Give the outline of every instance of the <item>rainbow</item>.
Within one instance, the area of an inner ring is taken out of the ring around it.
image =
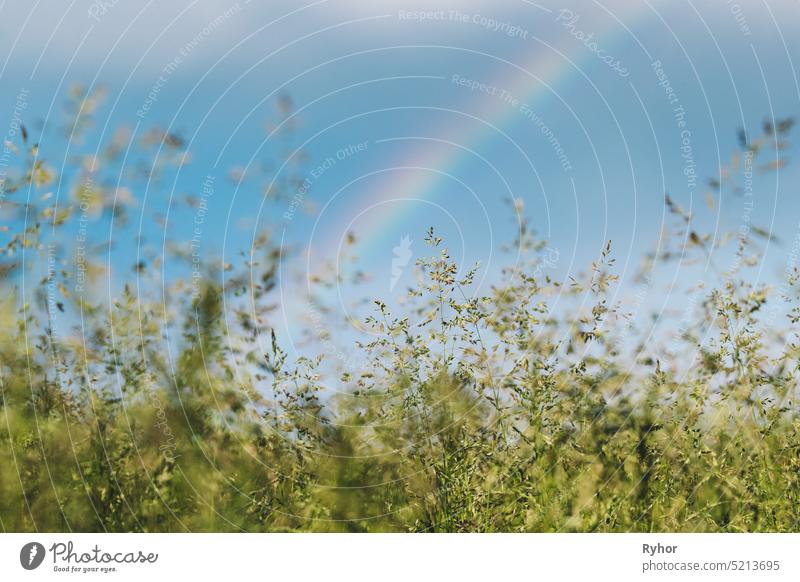
[[[469,114],[453,109],[441,109],[443,116],[461,117],[465,123],[447,124],[429,133],[442,138],[425,140],[412,139],[413,146],[406,157],[385,167],[402,171],[384,171],[378,186],[348,191],[347,196],[353,200],[349,206],[357,213],[370,206],[370,224],[356,232],[358,239],[378,243],[387,231],[386,225],[403,217],[413,205],[398,213],[397,206],[389,202],[403,200],[434,200],[446,176],[475,159],[473,153],[481,143],[504,133],[503,128],[522,119],[520,109],[496,94],[480,95],[482,108]],[[580,64],[603,65],[596,55],[565,29],[559,37],[558,47],[534,37],[519,42],[534,43],[537,47],[523,65],[469,49],[434,45],[413,47],[434,50],[457,50],[496,60],[505,74],[485,84],[502,90],[532,111],[548,99],[557,98],[570,107],[558,94],[558,87],[574,76],[583,75]],[[328,253],[335,249],[341,249],[347,230],[331,229],[318,237],[312,235],[310,253],[315,249]],[[615,26],[628,29],[624,22],[637,19],[648,8],[647,3],[628,3],[613,15],[620,20]],[[581,22],[600,44],[612,27],[611,21],[602,26]],[[363,258],[381,245],[371,244],[360,254]],[[561,26],[556,20],[558,13],[552,12],[553,26]],[[333,200],[329,200],[321,210],[321,216]],[[454,145],[442,147],[448,142]]]

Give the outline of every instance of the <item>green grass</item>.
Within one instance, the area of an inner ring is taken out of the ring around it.
[[[792,271],[781,291],[747,283],[753,241],[739,241],[737,265],[720,276],[718,289],[702,288],[680,332],[651,337],[631,324],[614,294],[618,284],[610,242],[586,274],[564,286],[541,275],[546,249],[523,225],[515,245],[524,256],[489,293],[473,297],[473,271],[460,271],[433,230],[428,233],[429,257],[418,263],[419,283],[409,291],[403,313],[393,313],[379,300],[363,325],[374,333],[370,342],[354,348],[366,364],[360,371],[340,372],[320,344],[308,347],[308,358],[289,359],[270,325],[279,317],[273,300],[279,252],[266,235],[253,247],[253,261],[229,266],[224,289],[211,274],[220,266],[209,260],[197,297],[191,298],[188,280],[171,279],[162,295],[154,269],[137,268],[117,299],[108,304],[90,293],[76,295],[74,255],[60,247],[54,269],[37,280],[50,249],[44,232],[76,223],[77,213],[59,215],[49,202],[27,211],[38,219],[6,234],[0,346],[0,525],[4,531],[479,531],[486,532],[625,531],[800,531],[800,408],[797,403],[797,270]],[[692,230],[692,218],[668,198],[676,226],[670,242],[697,259],[717,250],[715,241]],[[22,152],[17,182],[8,182],[9,197],[29,187],[46,190],[55,178],[36,152]],[[775,304],[788,313],[785,324],[767,323],[762,315]],[[28,268],[28,295],[23,295],[16,269]],[[666,246],[645,265],[668,261]],[[331,392],[334,373],[346,390]]]

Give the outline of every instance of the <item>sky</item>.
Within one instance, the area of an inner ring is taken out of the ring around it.
[[[428,253],[422,238],[431,225],[446,239],[455,259],[465,264],[481,261],[478,290],[487,290],[509,259],[500,249],[513,241],[520,208],[551,251],[553,276],[562,279],[586,268],[609,238],[613,241],[621,283],[618,300],[633,305],[634,276],[643,252],[652,247],[668,221],[663,194],[694,211],[697,231],[720,233],[752,221],[775,233],[784,244],[770,244],[757,276],[767,282],[795,258],[791,245],[800,230],[795,165],[754,177],[752,210],[745,211],[743,194],[725,185],[719,192],[708,186],[736,147],[739,127],[756,136],[764,122],[798,114],[800,87],[794,61],[800,54],[800,4],[788,0],[496,1],[342,0],[246,2],[211,1],[133,2],[124,0],[4,2],[0,6],[0,133],[11,124],[22,91],[25,119],[61,172],[69,159],[56,128],[61,106],[72,84],[107,88],[106,102],[97,112],[95,131],[71,152],[90,152],[109,141],[119,123],[130,127],[135,141],[156,125],[183,137],[192,156],[189,164],[135,189],[132,226],[106,231],[112,225],[97,223],[94,233],[117,237],[108,268],[130,263],[143,243],[158,249],[167,237],[190,241],[197,212],[178,205],[184,193],[200,195],[210,175],[213,185],[202,229],[202,253],[231,260],[265,227],[281,242],[303,250],[285,269],[280,286],[285,305],[282,327],[291,344],[296,321],[308,308],[303,276],[340,257],[348,233],[354,233],[358,268],[368,274],[367,293],[392,299],[412,283],[414,260]],[[707,276],[680,265],[668,265],[661,285],[648,289],[647,303],[660,310],[666,296],[681,305],[681,282]],[[276,101],[290,96],[294,114],[282,125],[276,114]],[[351,308],[353,291],[342,285],[336,298],[343,313]],[[60,181],[54,195],[68,197],[69,176]],[[268,182],[285,193],[279,200],[265,191]],[[168,216],[163,227],[152,222],[154,215]]]

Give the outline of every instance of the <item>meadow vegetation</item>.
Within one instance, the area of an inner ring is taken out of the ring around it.
[[[56,170],[26,130],[14,146],[17,165],[4,181],[0,320],[0,526],[5,531],[405,531],[417,532],[800,531],[800,407],[798,403],[798,270],[793,266],[774,286],[750,284],[760,248],[772,235],[754,228],[747,237],[713,237],[696,231],[694,219],[675,199],[665,198],[670,227],[655,250],[643,257],[642,280],[655,281],[655,270],[672,261],[696,261],[699,269],[727,244],[735,261],[695,293],[688,317],[661,336],[635,322],[621,298],[611,241],[586,272],[560,282],[540,268],[548,250],[522,219],[507,268],[491,288],[476,289],[474,268],[456,265],[434,229],[424,233],[429,253],[417,266],[419,281],[408,290],[401,313],[376,297],[371,316],[361,322],[371,338],[352,347],[360,356],[358,369],[338,369],[320,345],[309,345],[305,357],[289,357],[275,326],[280,308],[274,293],[283,256],[267,229],[234,265],[203,257],[201,279],[180,275],[162,277],[158,252],[114,273],[124,279],[109,293],[102,240],[87,244],[85,265],[75,252],[82,221],[126,220],[137,197],[135,177],[125,175],[130,191],[120,193],[118,183],[127,133],[116,134],[98,154],[69,154],[69,169]],[[138,170],[147,178],[188,162],[182,138],[155,128],[140,139],[144,153],[161,150]],[[723,174],[730,188],[742,173],[742,160],[756,160],[790,133],[790,121],[767,126],[758,140],[743,138],[742,149]],[[93,97],[76,88],[68,140],[92,129]],[[168,249],[191,265],[186,245],[175,241]],[[284,101],[277,114],[291,118],[290,104]],[[77,292],[77,276],[85,278],[86,292]],[[320,275],[320,286],[340,284]]]

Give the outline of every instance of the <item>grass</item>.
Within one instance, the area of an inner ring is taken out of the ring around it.
[[[692,531],[713,532],[800,531],[800,408],[797,403],[797,268],[778,289],[748,283],[759,231],[733,238],[735,265],[717,278],[718,285],[693,289],[694,299],[679,328],[661,334],[636,328],[618,299],[612,246],[609,241],[587,273],[562,283],[541,274],[548,248],[522,222],[513,248],[523,254],[488,293],[475,295],[475,272],[456,265],[432,228],[426,235],[430,255],[416,265],[420,276],[399,314],[378,299],[362,325],[372,332],[371,341],[356,346],[363,367],[341,371],[320,344],[308,346],[308,356],[290,360],[271,324],[277,317],[274,293],[281,252],[265,234],[236,266],[203,260],[203,277],[159,279],[157,263],[138,263],[113,302],[89,291],[103,282],[99,266],[90,261],[81,267],[88,291],[79,294],[74,232],[88,209],[92,220],[125,220],[125,207],[109,203],[109,181],[84,157],[70,170],[72,201],[59,207],[45,194],[57,177],[26,133],[17,151],[19,172],[4,183],[7,205],[27,191],[46,195],[15,207],[28,221],[12,220],[5,235],[0,350],[0,526],[5,531],[409,531],[487,532]],[[694,231],[694,219],[669,197],[665,200],[675,228],[644,261],[643,278],[653,280],[655,267],[672,259],[705,261],[725,242]],[[147,166],[147,177],[184,162],[181,139],[156,130],[147,136],[169,150]],[[792,129],[789,122],[741,148],[752,157]],[[69,135],[91,128],[88,108],[79,105]],[[112,140],[101,158],[112,174],[120,148]],[[783,325],[762,316],[774,306],[787,316]],[[345,389],[332,393],[334,374]],[[74,99],[95,104],[78,89]],[[338,284],[320,275],[320,286]],[[177,244],[175,254],[192,260]]]

